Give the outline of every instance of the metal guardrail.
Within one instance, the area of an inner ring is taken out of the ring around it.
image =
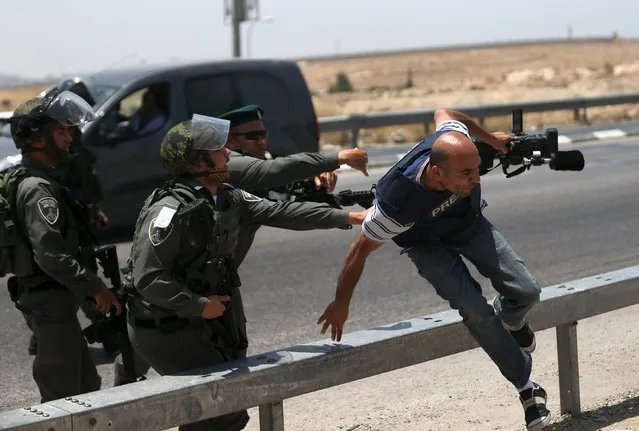
[[[54,401],[32,407],[0,413],[0,429],[16,431],[82,431],[121,430],[156,431],[252,407],[259,406],[260,430],[265,431],[284,431],[283,400],[476,348],[476,344],[463,324],[457,311],[451,310],[348,334],[337,344],[327,339],[266,353],[214,367],[174,376],[167,376]],[[580,397],[576,324],[580,320],[639,303],[639,265],[547,287],[542,290],[540,303],[530,312],[530,324],[537,330],[556,327],[561,413],[580,414]]]
[[[577,98],[488,105],[452,107],[451,108],[462,112],[470,117],[479,119],[481,125],[487,117],[511,115],[513,109],[521,109],[525,112],[545,112],[565,110],[573,110],[575,121],[587,121],[586,108],[627,104],[639,104],[639,93],[626,94],[610,95],[587,98]],[[359,134],[361,129],[365,129],[407,124],[423,124],[426,131],[430,129],[436,109],[419,110],[384,112],[376,112],[365,114],[355,114],[339,116],[322,117],[318,119],[321,133],[347,131],[351,132],[351,146],[356,147],[359,142]]]

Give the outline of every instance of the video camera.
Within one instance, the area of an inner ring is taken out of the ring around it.
[[[558,131],[554,128],[549,128],[542,134],[529,135],[523,132],[523,114],[521,109],[512,111],[512,132],[514,138],[509,145],[509,150],[507,154],[502,154],[492,147],[479,139],[473,138],[473,141],[477,147],[481,158],[480,175],[484,175],[499,165],[493,167],[494,159],[499,159],[504,173],[508,179],[509,178],[520,174],[531,167],[546,164],[553,170],[582,171],[585,164],[583,154],[578,150],[564,151],[558,151]],[[523,165],[513,171],[507,171],[511,165]]]

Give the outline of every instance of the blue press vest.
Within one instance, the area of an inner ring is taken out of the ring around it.
[[[479,183],[472,191],[469,197],[461,198],[449,192],[432,191],[425,188],[417,182],[416,177],[419,169],[430,156],[433,144],[439,136],[446,131],[440,131],[426,138],[415,146],[386,173],[376,184],[376,198],[378,207],[389,217],[402,225],[415,223],[410,229],[394,237],[393,241],[402,248],[407,248],[426,243],[434,238],[444,238],[448,235],[461,231],[469,227],[476,218],[480,216],[485,203],[481,198],[481,189]]]

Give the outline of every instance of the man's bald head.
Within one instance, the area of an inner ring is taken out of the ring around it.
[[[440,135],[433,145],[430,156],[429,169],[427,174],[429,183],[436,185],[437,189],[444,189],[463,197],[470,195],[471,191],[479,182],[479,168],[481,161],[477,147],[468,136],[457,132],[450,132]]]
[[[458,160],[472,157],[479,154],[477,148],[470,138],[460,133],[454,132],[449,132],[438,137],[433,146],[430,157],[430,164],[433,166],[439,166],[447,170]]]

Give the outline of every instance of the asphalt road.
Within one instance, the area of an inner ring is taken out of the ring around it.
[[[620,141],[578,144],[586,156],[586,169],[580,173],[550,171],[547,167],[538,167],[518,177],[505,179],[499,170],[482,177],[484,197],[488,201],[487,216],[504,234],[543,286],[638,264],[639,237],[635,224],[639,211],[639,138]],[[350,244],[359,230],[295,232],[263,227],[240,271],[251,339],[250,354],[323,338],[315,322],[333,296],[339,269]],[[352,331],[443,310],[449,308],[418,275],[407,258],[399,255],[399,249],[391,243],[381,248],[370,257],[354,298],[346,331]],[[0,411],[38,403],[37,389],[31,378],[31,358],[26,352],[28,332],[21,316],[10,301],[6,289],[6,280],[1,280],[0,301]],[[365,189],[386,170],[373,169],[369,178],[349,170],[341,175],[338,188]],[[93,349],[105,387],[112,386],[112,365],[103,356],[100,349]],[[119,256],[123,263],[130,244],[119,244]],[[488,295],[492,293],[488,283],[480,279]]]

